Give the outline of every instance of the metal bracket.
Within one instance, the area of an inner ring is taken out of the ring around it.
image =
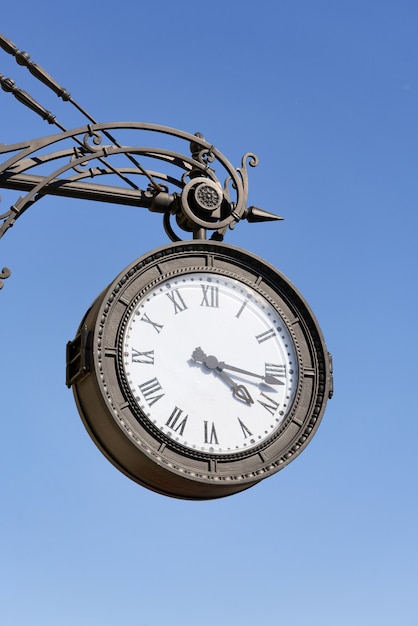
[[[55,195],[146,208],[152,212],[163,214],[163,224],[167,234],[173,242],[182,238],[175,232],[174,226],[196,239],[207,239],[207,231],[212,231],[211,239],[222,240],[228,228],[233,228],[241,219],[250,222],[280,220],[278,216],[252,206],[247,208],[248,188],[247,165],[255,167],[259,160],[251,153],[244,154],[240,167],[234,168],[227,158],[199,133],[193,134],[172,128],[154,124],[135,122],[99,123],[88,113],[42,68],[31,60],[29,54],[21,51],[9,40],[0,34],[0,47],[65,102],[69,102],[88,120],[88,124],[69,130],[29,94],[16,86],[13,80],[0,74],[0,84],[3,90],[61,131],[55,134],[10,145],[0,145],[0,188],[24,192],[9,209],[0,216],[0,239],[28,208],[46,195]],[[0,288],[7,273],[4,269],[0,277]],[[115,138],[115,134],[125,139],[123,143]],[[185,141],[188,150],[181,148]],[[158,169],[164,164],[164,171]]]
[[[82,379],[86,377],[91,370],[91,346],[92,342],[91,331],[88,330],[87,326],[82,326],[75,338],[67,343],[66,350],[66,384],[68,388],[75,384],[79,383]]]

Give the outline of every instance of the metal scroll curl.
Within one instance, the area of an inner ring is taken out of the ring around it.
[[[11,274],[11,270],[9,268],[5,267],[0,271],[0,289],[2,289],[4,285],[4,279],[5,279],[9,278]]]
[[[18,144],[0,147],[0,155],[10,155],[0,168],[0,187],[23,190],[27,193],[18,199],[8,212],[3,214],[0,232],[0,238],[31,205],[47,194],[64,195],[132,205],[146,208],[175,218],[179,228],[198,237],[206,230],[214,231],[217,238],[222,238],[227,227],[233,228],[236,223],[245,217],[248,192],[248,179],[244,159],[248,158],[253,167],[257,162],[255,155],[245,155],[241,168],[234,168],[227,158],[199,133],[193,134],[160,125],[134,122],[116,122],[105,124],[91,124],[72,130]],[[189,153],[143,142],[151,137],[162,136],[165,144],[186,142]],[[130,142],[125,145],[105,142],[105,138],[116,131],[129,134]],[[95,182],[105,176],[116,181],[116,186]],[[163,164],[166,171],[150,167],[156,163]],[[130,158],[129,167],[126,157]]]

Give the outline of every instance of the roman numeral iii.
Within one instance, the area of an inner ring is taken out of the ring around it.
[[[271,379],[273,384],[278,384],[282,385],[286,384],[279,378],[286,378],[286,364],[281,364],[265,363],[265,374],[266,380]]]

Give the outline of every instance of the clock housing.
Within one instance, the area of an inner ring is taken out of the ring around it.
[[[169,244],[140,257],[124,270],[99,296],[83,318],[75,339],[67,346],[67,384],[72,387],[81,418],[96,445],[116,467],[136,482],[165,495],[189,499],[212,499],[240,492],[282,469],[302,451],[316,432],[332,390],[331,362],[319,327],[306,302],[289,281],[275,268],[249,252],[218,242],[195,240]]]

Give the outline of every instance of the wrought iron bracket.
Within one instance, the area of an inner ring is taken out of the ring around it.
[[[0,84],[2,88],[49,123],[59,127],[59,133],[10,145],[0,144],[0,188],[23,192],[11,206],[0,215],[0,239],[34,203],[48,194],[144,208],[163,215],[163,226],[171,241],[181,240],[178,229],[197,239],[206,239],[209,230],[213,239],[222,240],[226,232],[242,220],[253,222],[283,219],[273,214],[253,206],[247,206],[248,194],[248,177],[247,166],[255,167],[259,161],[253,153],[243,155],[240,167],[234,168],[227,158],[199,133],[193,134],[161,125],[137,122],[98,123],[74,101],[69,93],[38,65],[32,62],[28,54],[19,50],[10,40],[0,34],[0,47],[63,100],[72,104],[89,120],[88,124],[69,130],[60,124],[55,117],[26,92],[18,88],[12,80],[0,74]],[[0,275],[0,290],[11,271],[4,267]]]

